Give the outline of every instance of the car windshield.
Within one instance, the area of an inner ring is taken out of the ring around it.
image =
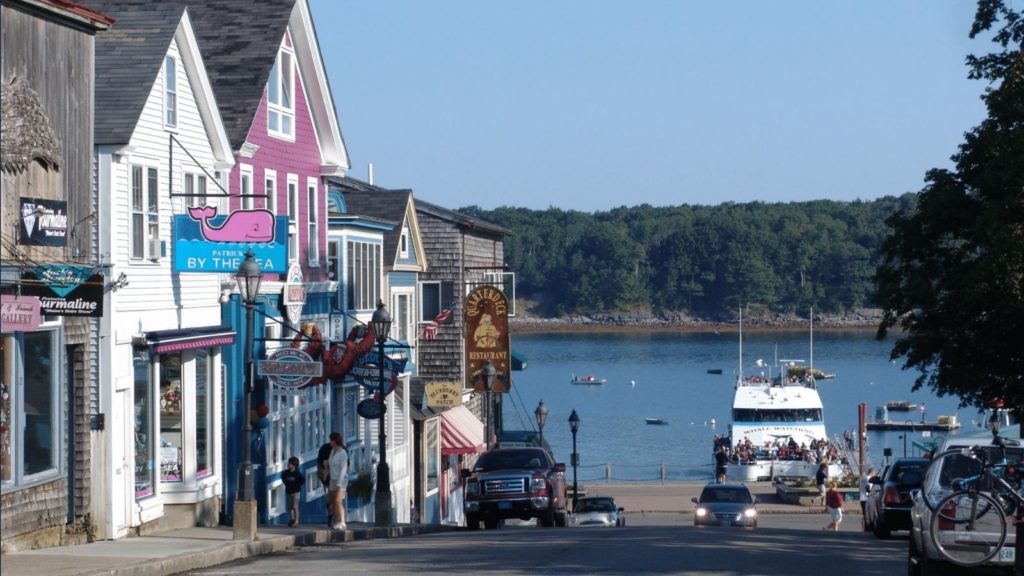
[[[615,510],[614,503],[609,499],[597,499],[591,500],[585,499],[578,502],[578,512],[611,512]]]
[[[701,498],[701,502],[706,503],[720,502],[735,503],[752,503],[752,498],[748,490],[741,488],[715,487],[704,488]]]
[[[511,469],[545,469],[550,466],[547,457],[541,449],[513,449],[496,451],[483,454],[478,460],[474,467],[475,470],[483,471]]]

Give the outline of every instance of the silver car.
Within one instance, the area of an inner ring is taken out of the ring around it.
[[[610,497],[593,497],[582,498],[577,501],[574,513],[571,520],[573,526],[603,526],[614,527],[625,526],[624,509],[616,505],[614,499]]]
[[[696,505],[693,516],[695,526],[715,525],[740,526],[752,528],[757,526],[758,515],[755,505],[755,499],[750,491],[745,485],[736,483],[712,483],[705,486],[700,497],[691,499]]]

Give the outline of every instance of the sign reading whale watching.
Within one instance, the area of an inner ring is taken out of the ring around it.
[[[245,252],[251,248],[263,273],[283,273],[287,271],[287,238],[288,216],[274,216],[272,212],[262,209],[236,210],[226,215],[218,215],[217,207],[205,206],[200,208],[189,208],[187,214],[175,215],[173,220],[174,268],[176,272],[222,272],[235,273],[245,257]]]

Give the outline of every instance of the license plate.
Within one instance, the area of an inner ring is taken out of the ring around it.
[[[1004,547],[999,550],[997,557],[999,562],[1013,563],[1015,560],[1015,547]]]
[[[503,501],[498,503],[498,509],[503,510],[511,509],[511,502]],[[1010,549],[1011,553],[1012,553],[1013,549]]]

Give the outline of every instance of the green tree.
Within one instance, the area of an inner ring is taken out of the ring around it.
[[[980,57],[968,56],[969,77],[989,81],[983,97],[989,116],[967,134],[954,157],[955,170],[931,169],[916,205],[899,211],[887,221],[893,230],[882,246],[883,261],[876,271],[877,300],[885,312],[877,334],[882,338],[893,326],[903,329],[892,350],[892,359],[904,358],[904,367],[918,370],[915,389],[927,385],[940,395],[959,395],[962,405],[984,406],[987,401],[998,398],[1019,411],[1024,407],[1024,347],[1020,344],[1024,330],[1024,56],[1020,47],[1024,38],[1024,12],[1015,11],[1002,0],[980,0],[970,37],[991,33],[997,51]]]

